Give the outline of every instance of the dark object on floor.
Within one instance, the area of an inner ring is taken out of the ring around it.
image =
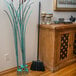
[[[45,71],[45,68],[43,62],[39,61],[33,61],[31,66],[31,70],[38,71]]]
[[[38,41],[37,54],[37,61],[33,61],[30,69],[36,71],[45,71],[45,68],[43,62],[42,63],[39,59],[39,32],[40,26],[39,28],[40,24],[40,14],[41,2],[39,2],[39,12],[38,25]]]

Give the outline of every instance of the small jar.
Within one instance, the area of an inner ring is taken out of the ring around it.
[[[42,12],[44,13],[41,13],[41,24],[46,24],[46,18],[45,20],[46,16],[46,13]]]
[[[51,19],[53,16],[53,14],[47,14],[46,17],[46,24],[51,24],[52,23]]]

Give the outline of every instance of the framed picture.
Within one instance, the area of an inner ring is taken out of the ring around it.
[[[76,0],[54,0],[54,10],[57,11],[76,11]]]

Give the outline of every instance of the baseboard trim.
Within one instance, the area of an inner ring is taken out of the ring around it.
[[[0,72],[0,76],[6,74],[17,70],[17,67],[13,67],[13,68],[8,69]],[[28,67],[31,65],[31,61],[30,63],[27,63]]]

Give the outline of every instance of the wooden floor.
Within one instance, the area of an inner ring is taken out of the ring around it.
[[[45,72],[41,72],[33,71],[29,71],[29,73],[27,74],[22,74],[24,75],[19,74],[18,75],[16,71],[11,72],[7,74],[1,75],[0,76],[76,76],[76,63],[73,64],[68,66],[54,73],[50,72],[47,68]]]

